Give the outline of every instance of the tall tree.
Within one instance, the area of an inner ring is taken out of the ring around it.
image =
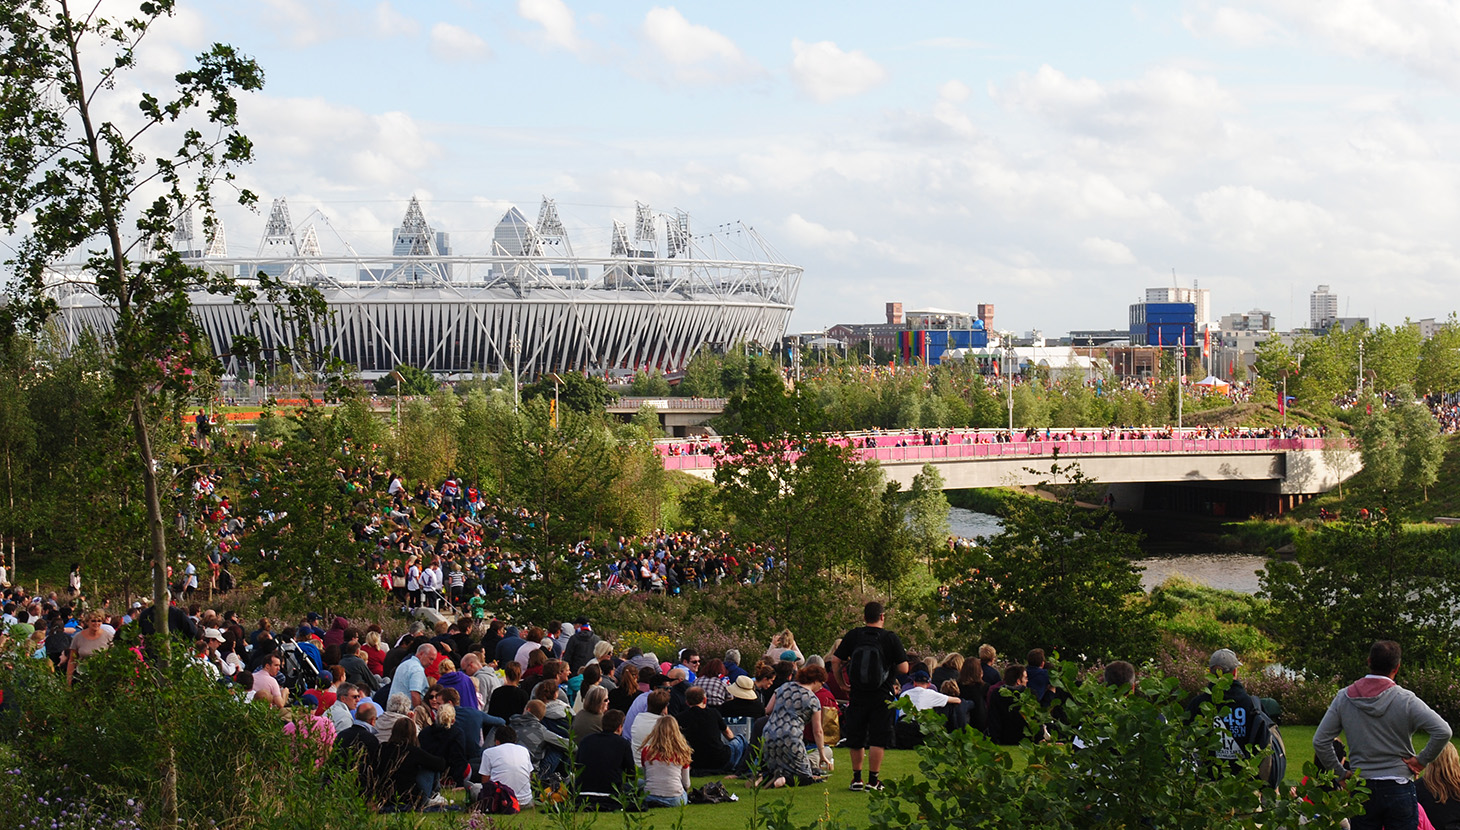
[[[1416,387],[1422,394],[1460,392],[1460,322],[1453,311],[1446,324],[1420,346],[1419,365],[1416,375]]]
[[[160,660],[166,662],[167,548],[158,460],[150,414],[156,404],[192,394],[192,373],[218,360],[191,312],[190,296],[199,290],[251,299],[256,292],[225,273],[190,267],[174,252],[158,257],[182,212],[199,208],[206,231],[214,230],[213,186],[233,180],[233,168],[252,159],[253,145],[239,129],[237,94],[261,88],[264,76],[258,65],[231,46],[216,44],[197,58],[196,65],[174,75],[175,88],[165,97],[143,92],[134,107],[115,99],[121,78],[136,66],[149,32],[176,9],[174,0],[145,0],[132,18],[114,19],[98,4],[75,13],[69,0],[12,0],[0,6],[0,67],[0,121],[7,127],[0,173],[0,227],[22,237],[11,260],[10,300],[4,309],[3,328],[38,327],[57,307],[46,283],[50,267],[80,248],[88,251],[85,266],[96,294],[115,315],[110,366],[117,396],[128,405],[144,491],[153,567],[153,590]],[[163,820],[176,823],[175,765],[164,770]],[[292,301],[275,307],[319,310],[318,295],[293,291]],[[170,143],[177,148],[160,158],[143,149]],[[239,200],[251,205],[255,195],[240,189]],[[265,279],[259,287],[277,291],[282,287]]]

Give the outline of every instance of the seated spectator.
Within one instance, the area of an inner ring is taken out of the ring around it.
[[[362,703],[356,713],[356,722],[346,729],[337,734],[334,745],[334,752],[356,754],[355,765],[359,782],[367,794],[374,791],[373,775],[378,763],[380,743],[374,732],[374,723],[377,718],[375,706]]]
[[[469,766],[471,758],[467,753],[467,742],[464,734],[456,722],[456,709],[451,703],[443,703],[437,708],[435,722],[421,731],[419,737],[420,746],[425,751],[442,758],[446,761],[446,768],[439,780],[436,790],[443,786],[464,786],[475,797],[474,785],[469,776]]]
[[[493,691],[487,709],[488,714],[509,721],[514,716],[522,714],[529,699],[528,693],[520,684],[522,666],[514,661],[506,664],[502,684]]]
[[[384,743],[390,739],[394,725],[399,719],[409,719],[411,715],[411,698],[403,693],[397,693],[390,696],[387,704],[386,711],[378,716],[374,728],[377,739]]]
[[[547,679],[538,683],[533,692],[533,699],[540,701],[544,704],[545,712],[543,719],[544,726],[556,734],[566,736],[569,732],[569,711],[568,704],[561,698],[559,685],[555,679]]]
[[[691,767],[701,774],[718,773],[734,769],[738,764],[747,744],[746,738],[734,734],[726,724],[719,710],[708,707],[705,691],[698,687],[691,687],[686,694],[688,709],[676,717],[682,734],[692,750]]]
[[[608,710],[602,717],[602,731],[588,735],[578,743],[577,756],[579,797],[583,798],[586,806],[596,809],[616,810],[621,808],[620,796],[631,788],[636,767],[630,743],[622,736],[623,713],[616,710]]]
[[[389,740],[381,745],[373,779],[378,787],[377,796],[384,804],[383,811],[418,810],[426,806],[445,805],[445,799],[438,796],[428,798],[418,782],[424,777],[432,778],[446,769],[446,760],[422,750],[419,745],[417,728],[414,719],[402,718],[394,723]]]
[[[647,696],[646,710],[633,719],[630,739],[635,761],[642,769],[641,749],[658,721],[665,716],[670,700],[670,692],[666,689],[658,689]]]
[[[517,737],[511,726],[496,728],[494,745],[484,751],[479,766],[479,778],[482,785],[493,783],[502,785],[511,790],[518,800],[519,806],[525,809],[533,805],[532,778],[534,767],[529,750],[515,742]]]
[[[1017,697],[1026,691],[1024,667],[1015,665],[1005,668],[1002,682],[989,690],[988,715],[989,737],[996,743],[1004,745],[1017,745],[1025,736],[1027,725],[1023,715],[1019,712]]]
[[[537,775],[544,777],[564,769],[567,756],[568,742],[565,738],[546,729],[542,722],[546,707],[541,700],[528,701],[524,713],[512,717],[507,724],[514,729],[517,741],[530,752]]]
[[[673,717],[661,717],[656,720],[640,751],[639,760],[644,769],[645,805],[671,807],[687,804],[687,794],[690,787],[690,766],[693,756],[692,750],[682,735],[677,722]]]
[[[987,689],[983,679],[982,665],[978,661],[966,660],[960,672],[958,683],[958,697],[963,701],[962,706],[967,723],[977,730],[987,732]]]
[[[1446,743],[1440,754],[1426,769],[1417,783],[1417,794],[1419,803],[1435,830],[1460,830],[1460,757],[1453,744]]]
[[[590,686],[584,697],[584,704],[582,710],[572,717],[571,727],[574,738],[580,742],[589,736],[602,731],[604,718],[608,704],[608,693],[601,686]]]
[[[707,706],[717,707],[728,698],[724,664],[720,658],[712,658],[702,664],[696,678],[691,685],[704,689]]]
[[[931,673],[930,681],[933,687],[940,688],[947,681],[951,680],[956,681],[959,677],[965,660],[961,654],[955,652],[947,655]]]

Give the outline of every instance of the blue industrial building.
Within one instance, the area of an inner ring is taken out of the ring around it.
[[[1196,303],[1164,303],[1142,302],[1129,306],[1129,323],[1130,341],[1132,345],[1170,347],[1198,345],[1196,326]]]
[[[987,346],[988,338],[981,320],[973,320],[969,329],[924,329],[899,332],[899,341],[903,362],[910,363],[917,359],[928,365],[939,365],[945,352],[954,349],[979,349]]]

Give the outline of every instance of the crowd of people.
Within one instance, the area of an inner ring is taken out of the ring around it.
[[[668,656],[618,649],[584,618],[540,628],[465,617],[430,627],[418,620],[395,642],[383,642],[381,626],[307,615],[297,625],[278,628],[268,618],[248,627],[232,613],[169,606],[169,626],[192,644],[191,661],[246,704],[279,709],[284,733],[313,743],[324,753],[349,753],[364,797],[384,811],[441,809],[460,801],[490,812],[514,813],[544,800],[576,799],[591,810],[639,809],[732,799],[719,781],[738,777],[771,789],[824,783],[835,771],[831,747],[845,745],[850,754],[849,790],[882,790],[881,769],[887,749],[915,749],[925,738],[920,726],[897,709],[939,711],[949,731],[971,726],[1002,746],[1047,739],[1049,733],[1026,722],[1019,700],[1027,696],[1057,714],[1068,694],[1037,647],[1020,662],[1003,664],[993,646],[981,645],[975,656],[910,654],[886,624],[886,610],[875,601],[864,608],[863,624],[848,631],[824,655],[804,654],[789,630],[775,636],[762,654],[704,654],[689,645]],[[1379,640],[1369,654],[1370,674],[1336,696],[1313,738],[1318,762],[1342,779],[1362,769],[1375,795],[1353,821],[1353,828],[1455,827],[1460,821],[1460,764],[1445,720],[1394,680],[1400,665],[1399,645]],[[140,607],[118,617],[14,588],[5,593],[0,649],[49,663],[71,683],[86,676],[86,661],[108,648],[122,626],[136,625],[150,635],[153,616]],[[1210,762],[1234,765],[1265,752],[1271,739],[1266,702],[1248,695],[1240,678],[1242,664],[1233,650],[1219,649],[1208,660],[1213,684],[1224,679],[1222,708],[1210,709],[1210,689],[1189,702],[1187,718],[1211,716],[1222,741]],[[1137,688],[1136,667],[1117,660],[1103,667],[1103,682],[1128,691]],[[1281,786],[1284,772],[1259,771],[1259,786]],[[1419,730],[1431,738],[1416,756],[1408,737]],[[717,779],[696,789],[691,775]]]

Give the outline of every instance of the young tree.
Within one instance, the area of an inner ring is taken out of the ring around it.
[[[1422,394],[1460,392],[1460,319],[1452,312],[1446,324],[1420,346],[1419,365],[1416,374],[1416,387]]]
[[[328,611],[380,597],[380,587],[375,583],[366,545],[354,539],[351,519],[355,502],[338,470],[350,468],[350,459],[342,455],[334,426],[320,406],[306,406],[290,419],[297,425],[289,439],[265,461],[267,474],[260,476],[258,489],[243,506],[259,524],[248,538],[248,550],[258,576],[265,586],[261,599],[278,599],[294,610],[317,609]]]
[[[0,66],[0,117],[6,125],[5,164],[0,166],[0,227],[23,236],[11,261],[13,276],[3,322],[8,330],[38,326],[57,308],[47,285],[48,268],[72,252],[100,241],[100,248],[89,248],[84,268],[92,281],[88,286],[115,314],[109,345],[116,394],[129,407],[151,541],[155,608],[167,608],[165,523],[151,415],[156,409],[193,393],[192,374],[217,360],[191,312],[190,295],[201,290],[251,300],[261,290],[291,293],[278,307],[319,311],[318,293],[287,289],[265,278],[257,289],[239,284],[230,274],[187,266],[175,252],[156,257],[184,211],[201,210],[205,229],[214,229],[213,188],[232,181],[234,168],[252,159],[253,145],[239,129],[237,94],[262,88],[263,75],[258,65],[229,45],[215,44],[198,58],[195,66],[175,74],[175,87],[167,99],[143,92],[135,108],[113,100],[122,77],[135,66],[147,34],[174,12],[175,0],[147,0],[130,19],[113,19],[99,5],[77,14],[67,0],[17,0],[0,6]],[[145,148],[176,141],[176,151],[154,158]],[[239,202],[253,204],[254,194],[240,189]],[[157,613],[159,629],[166,631],[165,614]],[[105,113],[132,112],[109,121]]]
[[[1446,442],[1440,431],[1438,422],[1424,405],[1414,401],[1407,387],[1400,387],[1403,403],[1399,411],[1398,426],[1399,439],[1402,445],[1404,481],[1421,486],[1424,496],[1424,501],[1428,502],[1428,487],[1436,482],[1446,454]]]
[[[935,577],[951,587],[947,605],[958,612],[958,628],[972,639],[1044,647],[1075,659],[1131,659],[1146,656],[1155,645],[1156,633],[1134,561],[1140,554],[1138,534],[1127,532],[1111,511],[1077,507],[1073,492],[1089,482],[1074,464],[1065,466],[1053,464],[1048,483],[1069,484],[1059,501],[1019,500],[1012,504],[999,536],[979,539],[977,546],[947,549],[934,568]]]
[[[643,370],[636,372],[630,385],[629,393],[634,396],[641,397],[668,397],[671,392],[670,384],[662,372],[656,369],[651,372]]]
[[[1370,399],[1367,405],[1368,411],[1361,419],[1357,433],[1364,470],[1382,489],[1391,490],[1399,484],[1404,473],[1405,459],[1404,443],[1400,433],[1400,425],[1394,413],[1385,408],[1382,401],[1376,397]]]
[[[115,395],[128,407],[144,494],[153,573],[157,660],[167,662],[167,544],[153,415],[173,401],[193,395],[193,373],[218,362],[191,310],[191,294],[202,291],[252,300],[262,290],[274,295],[275,307],[308,316],[324,309],[318,293],[265,278],[247,287],[226,272],[189,267],[176,252],[158,255],[183,212],[200,209],[206,232],[214,230],[213,188],[232,181],[234,168],[252,159],[253,145],[239,129],[237,94],[262,88],[263,74],[258,65],[231,46],[217,43],[197,58],[196,65],[174,75],[175,87],[165,98],[144,91],[134,107],[116,99],[122,78],[136,66],[148,33],[175,10],[175,0],[145,0],[129,19],[113,19],[98,4],[76,13],[68,0],[13,0],[0,6],[0,67],[0,119],[7,127],[0,176],[0,228],[22,237],[11,260],[12,277],[0,329],[38,328],[57,307],[47,284],[48,268],[80,248],[85,250],[88,285],[116,317],[108,334]],[[169,762],[164,772],[163,819],[170,826],[176,823],[176,766]],[[176,150],[156,157],[147,148],[175,143]],[[239,350],[257,352],[257,341],[239,341]],[[252,205],[255,195],[240,189],[239,201]]]

